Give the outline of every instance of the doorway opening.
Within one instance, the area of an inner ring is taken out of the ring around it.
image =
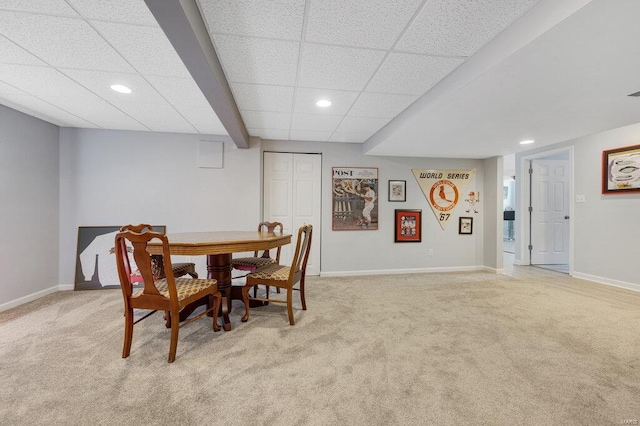
[[[522,158],[521,176],[525,181],[519,187],[527,192],[521,199],[521,206],[525,214],[519,216],[523,219],[521,249],[527,264],[564,273],[571,274],[572,242],[572,228],[570,220],[572,215],[572,147],[541,153]]]

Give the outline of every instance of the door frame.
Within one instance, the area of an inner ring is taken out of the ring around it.
[[[522,156],[519,163],[519,172],[516,183],[518,200],[517,205],[516,217],[518,224],[516,227],[516,260],[514,263],[520,265],[531,265],[531,254],[528,248],[531,243],[531,233],[532,225],[529,210],[531,195],[531,187],[532,183],[529,172],[529,161],[548,157],[562,153],[568,152],[569,156],[570,179],[569,180],[569,214],[570,218],[569,229],[569,275],[573,276],[574,270],[574,243],[575,239],[574,228],[575,218],[574,193],[574,146],[563,147]]]

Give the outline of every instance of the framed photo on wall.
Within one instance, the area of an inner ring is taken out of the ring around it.
[[[395,209],[395,242],[421,242],[421,210],[417,210]]]
[[[406,180],[389,180],[388,197],[389,202],[406,202]]]
[[[636,192],[640,192],[640,145],[626,147],[603,151],[602,168],[602,194]]]
[[[459,234],[466,235],[471,235],[473,230],[473,217],[460,217],[459,220]]]

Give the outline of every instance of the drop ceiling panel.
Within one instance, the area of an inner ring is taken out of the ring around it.
[[[78,117],[82,118],[103,128],[103,122],[121,122],[129,126],[134,124],[135,120],[129,116],[124,112],[96,96],[88,96],[83,98],[80,103],[77,98],[60,97],[50,98],[46,100],[66,111]]]
[[[332,46],[319,45],[307,43],[303,49],[298,85],[302,87],[335,89],[359,91],[363,89],[378,67],[386,53],[381,51]]]
[[[0,35],[0,51],[2,54],[0,57],[0,63],[34,65],[47,65],[42,61],[38,59],[38,58],[19,46],[4,37]]]
[[[423,0],[407,0],[402,2],[385,0],[316,0],[310,2],[305,40],[309,42],[315,42],[348,46],[369,48],[390,49],[404,29],[407,23],[416,12]]]
[[[382,118],[358,117],[354,117],[346,116],[342,121],[336,130],[336,132],[347,133],[365,133],[372,134],[384,126],[388,121],[388,119]]]
[[[97,128],[98,126],[71,114],[59,108],[33,96],[25,94],[12,94],[2,93],[0,96],[0,103],[27,114],[59,126],[70,126],[88,128]]]
[[[291,112],[293,105],[294,86],[279,86],[237,83],[231,83],[231,87],[234,95],[235,100],[240,110],[253,110],[279,112]]]
[[[145,1],[119,0],[66,0],[76,11],[86,19],[117,22],[139,25],[144,25],[158,27],[157,22],[144,2]]]
[[[295,86],[299,46],[299,42],[247,38],[243,37],[216,35],[214,39],[216,49],[222,63],[227,78],[230,82],[251,83],[272,85]]]
[[[290,139],[294,140],[309,141],[319,141],[321,142],[328,141],[332,134],[332,132],[313,131],[303,130],[291,130],[290,135]]]
[[[189,78],[180,78],[161,76],[154,76],[148,75],[144,77],[158,93],[174,106],[180,105],[196,107],[203,109],[207,109],[213,114],[213,110],[193,79]]]
[[[469,56],[475,53],[483,46],[539,1],[537,0],[462,0],[458,1],[444,0],[428,0],[415,20],[411,25],[396,46],[397,50],[451,56]]]
[[[92,21],[92,24],[100,33],[139,73],[143,74],[191,78],[189,73],[167,38],[159,27],[148,27],[106,22]]]
[[[301,39],[305,0],[237,0],[233,1],[223,0],[200,0],[199,4],[208,28],[212,33],[233,34],[245,36],[297,40]]]
[[[87,70],[66,69],[62,68],[59,70],[68,77],[102,98],[116,106],[123,103],[131,104],[134,103],[140,103],[145,105],[156,103],[166,103],[165,99],[141,76],[137,74],[126,74]],[[133,92],[129,94],[118,93],[109,87],[114,84],[120,84],[130,88]]]
[[[295,113],[293,117],[291,129],[294,130],[316,131],[323,132],[334,132],[341,121],[343,117],[338,115],[327,115],[307,114]]]
[[[328,141],[333,142],[356,143],[361,143],[367,140],[374,133],[354,133],[338,132],[334,132]]]
[[[418,99],[418,96],[412,95],[387,94],[362,92],[347,115],[351,116],[362,117],[393,118]]]
[[[213,110],[209,107],[204,108],[185,105],[173,105],[176,109],[199,133],[208,134],[222,135],[226,133],[226,130]]]
[[[51,98],[58,97],[76,98],[83,99],[88,96],[94,96],[91,92],[76,83],[65,75],[53,68],[45,67],[22,65],[0,64],[0,80],[12,85],[22,90],[35,96],[46,100]]]
[[[295,112],[316,114],[339,115],[345,115],[349,110],[358,96],[359,92],[351,91],[343,91],[324,89],[299,88],[296,92],[295,108]],[[316,105],[316,102],[323,99],[330,100],[332,104],[329,108],[323,108]]]
[[[367,86],[366,91],[371,92],[376,92],[415,95],[422,95],[462,63],[464,59],[456,58],[448,58],[399,53],[391,53],[386,59],[378,72]]]
[[[29,12],[33,13],[72,16],[77,16],[77,14],[69,5],[65,0],[3,0],[0,3],[0,9]]]
[[[259,137],[263,139],[285,140],[289,139],[289,129],[264,129],[246,128],[251,135]]]
[[[262,111],[240,111],[246,126],[251,128],[272,129],[278,129],[285,130],[289,129],[291,118],[291,114],[289,113]]]
[[[62,67],[125,72],[134,71],[115,50],[84,20],[57,16],[28,14],[13,12],[0,12],[0,33],[50,65]]]

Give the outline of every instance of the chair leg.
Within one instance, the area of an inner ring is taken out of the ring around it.
[[[290,325],[294,326],[294,320],[292,304],[292,294],[293,292],[292,287],[288,287],[290,288],[287,288],[287,308]]]
[[[130,355],[130,351],[132,342],[133,326],[134,321],[133,318],[133,308],[125,309],[125,321],[124,340],[122,358],[126,358]]]
[[[256,286],[245,285],[242,289],[242,295],[245,308],[245,314],[241,319],[242,322],[247,322],[247,321],[249,317],[249,294],[248,294],[251,287],[255,287]]]
[[[219,291],[212,295],[211,295],[209,299],[209,303],[211,303],[211,299],[213,299],[213,328],[214,332],[218,332],[220,329],[218,322],[217,322],[221,304],[222,302],[222,297],[220,292]]]
[[[300,295],[301,299],[302,309],[304,310],[308,309],[306,308],[305,289],[305,279],[304,275],[303,275],[300,282]]]
[[[171,335],[170,348],[168,362],[170,363],[174,362],[176,356],[178,339],[179,329],[179,312],[177,311],[173,312],[173,310],[170,314],[171,318]]]

